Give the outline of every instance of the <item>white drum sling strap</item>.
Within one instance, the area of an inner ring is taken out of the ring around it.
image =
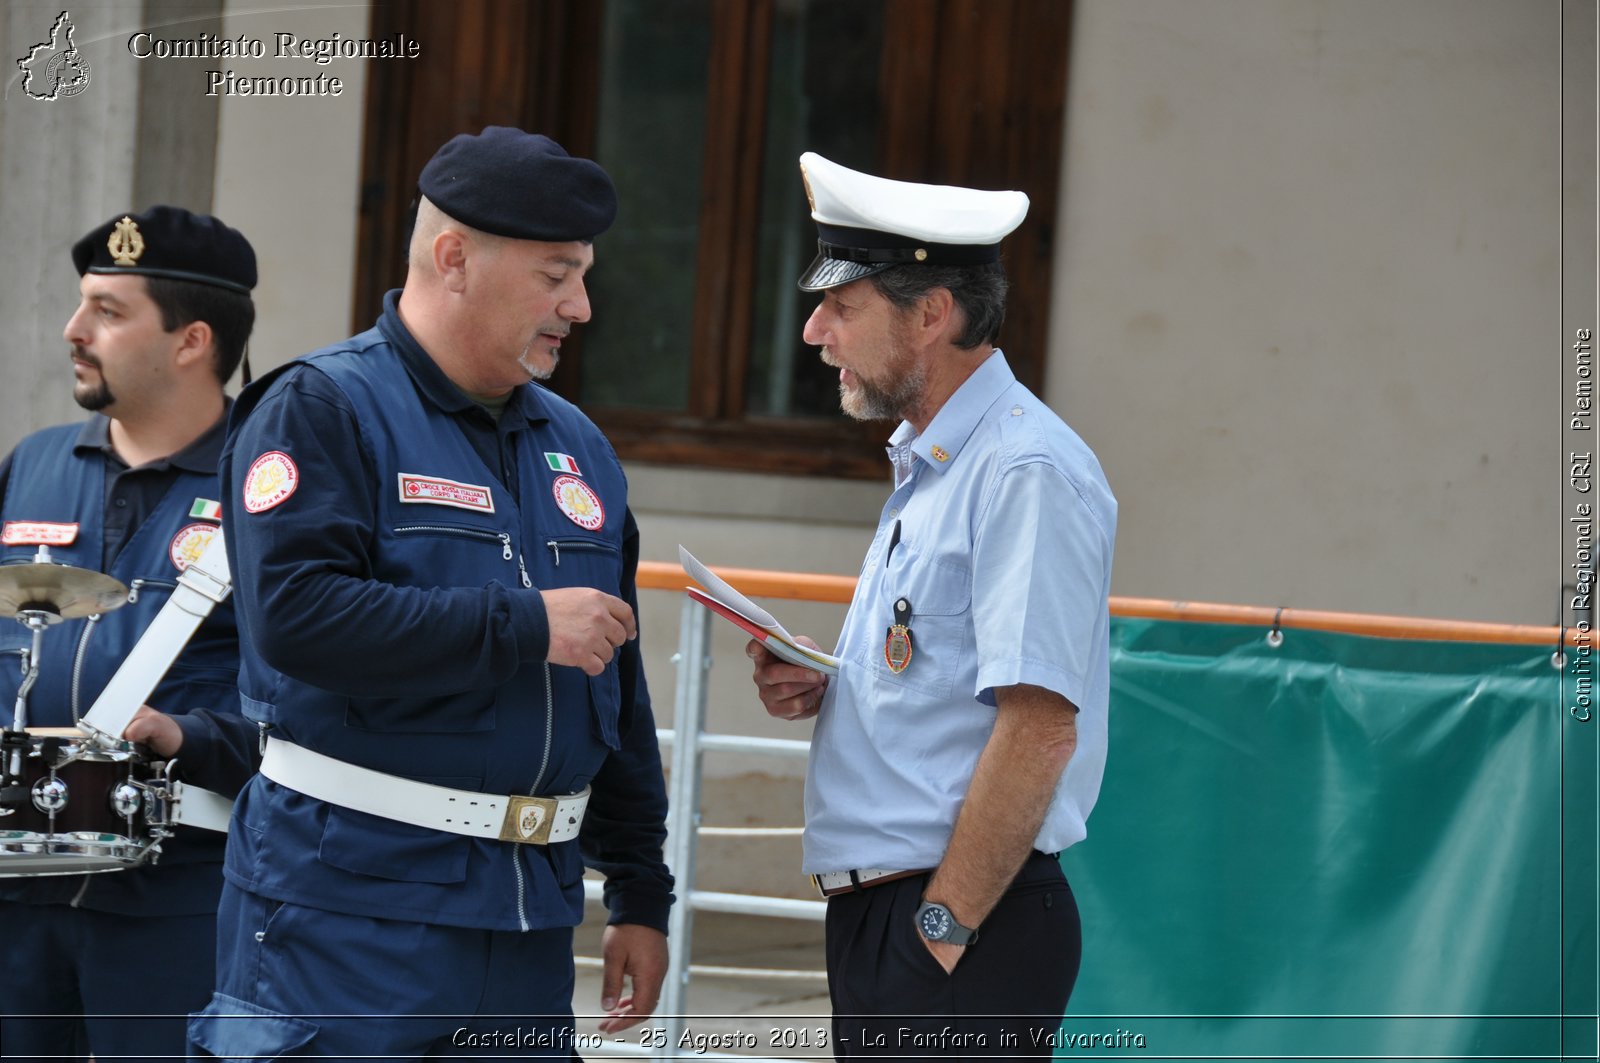
[[[224,532],[219,528],[197,559],[191,562],[179,577],[176,588],[77,727],[99,745],[110,746],[120,742],[125,729],[209,613],[231,594],[231,579],[225,551]],[[233,801],[213,792],[175,781],[170,787],[169,822],[226,832]]]

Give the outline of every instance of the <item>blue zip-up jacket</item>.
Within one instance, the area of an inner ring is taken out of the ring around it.
[[[620,463],[599,430],[572,405],[535,384],[517,387],[498,423],[455,388],[404,328],[390,292],[376,328],[283,367],[246,390],[235,407],[223,460],[223,489],[245,650],[240,683],[244,712],[283,739],[338,759],[401,777],[487,793],[557,795],[594,787],[580,839],[546,846],[522,846],[431,830],[322,803],[258,776],[237,805],[225,874],[240,887],[274,899],[350,914],[488,929],[523,930],[576,925],[581,919],[584,860],[606,873],[610,920],[665,928],[672,880],[661,860],[666,794],[637,642],[627,643],[600,676],[545,663],[549,638],[540,589],[588,585],[633,602],[638,543]]]
[[[170,486],[105,567],[105,458],[91,440],[105,438],[103,416],[84,424],[43,429],[22,440],[0,468],[0,565],[33,563],[38,533],[27,525],[52,525],[51,561],[109,574],[130,588],[129,603],[98,617],[64,621],[43,632],[39,677],[28,698],[29,727],[65,727],[86,714],[176,586],[181,568],[217,526],[216,520],[190,516],[196,502],[220,499],[215,463],[221,441],[220,433],[200,460],[172,466]],[[236,686],[239,664],[232,602],[223,601],[201,625],[149,699],[151,705],[176,717],[185,735],[177,772],[185,781],[226,794],[236,793],[255,768],[257,739],[254,726],[240,716]],[[216,911],[225,835],[193,828],[178,828],[154,864],[108,873],[30,878],[0,877],[0,898],[36,903],[71,903],[90,909],[128,915],[190,915]],[[0,699],[8,727],[19,685],[21,651],[31,644],[31,632],[13,619],[0,617]]]

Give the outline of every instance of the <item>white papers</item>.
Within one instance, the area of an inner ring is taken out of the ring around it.
[[[839,661],[834,655],[799,644],[773,616],[715,574],[680,544],[679,552],[681,565],[689,577],[706,589],[704,595],[691,587],[688,592],[691,597],[749,633],[769,648],[774,654],[791,663],[814,669],[828,675],[838,675]]]

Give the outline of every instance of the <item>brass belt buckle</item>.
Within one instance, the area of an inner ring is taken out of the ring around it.
[[[523,844],[547,845],[554,820],[558,799],[549,797],[511,796],[499,833],[499,840]]]

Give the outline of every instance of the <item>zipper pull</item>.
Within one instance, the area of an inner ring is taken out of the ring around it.
[[[499,536],[503,546],[503,559],[510,560],[513,558],[512,543],[511,535],[501,532]]]
[[[560,564],[559,545],[559,541],[553,540],[547,540],[546,545],[552,550],[554,557],[554,563],[557,568]]]
[[[520,551],[517,556],[517,560],[518,568],[522,584],[526,588],[532,588],[533,585],[525,566],[523,558]]]
[[[129,604],[137,604],[140,589],[145,581],[141,578],[137,578],[130,582],[127,600]]]

